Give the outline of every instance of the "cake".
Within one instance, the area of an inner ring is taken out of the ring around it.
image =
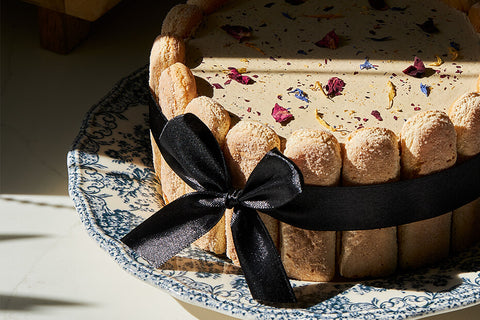
[[[164,115],[169,119],[187,112],[197,115],[211,130],[222,149],[236,188],[241,188],[256,165],[269,150],[276,147],[297,164],[304,176],[306,184],[323,186],[380,184],[405,179],[413,179],[447,169],[480,153],[480,62],[480,39],[476,24],[476,6],[461,0],[461,10],[456,9],[454,1],[365,1],[361,2],[337,1],[332,2],[263,0],[255,1],[191,0],[172,8],[163,21],[162,32],[154,41],[150,57],[150,87]],[[288,276],[298,280],[329,281],[337,277],[356,278],[387,276],[399,269],[413,269],[443,259],[451,253],[466,249],[479,238],[473,226],[480,225],[480,199],[463,207],[435,218],[396,227],[356,231],[310,231],[297,228],[260,214],[279,252]],[[225,254],[235,264],[239,264],[229,227],[232,214],[228,209],[224,218],[207,234],[195,242],[196,246],[217,254]],[[165,162],[156,145],[152,142],[155,171],[161,180],[164,200],[168,203],[192,191]]]

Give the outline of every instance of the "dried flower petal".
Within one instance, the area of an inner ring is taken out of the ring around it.
[[[262,54],[262,55],[266,55],[264,51],[253,44],[249,42],[245,42],[244,45],[250,48],[252,48],[256,50]]]
[[[379,111],[375,110],[374,109],[371,113],[371,115],[372,115],[379,121],[383,121],[383,118],[381,116]]]
[[[327,91],[327,95],[330,97],[336,96],[341,94],[345,85],[344,81],[340,79],[337,77],[333,77],[329,79],[327,84],[325,87],[325,88]]]
[[[298,88],[294,89],[296,90],[290,91],[287,93],[295,93],[295,97],[301,100],[306,102],[310,102],[308,98],[308,95],[302,90]]]
[[[338,46],[339,42],[339,38],[337,34],[336,34],[334,30],[333,30],[329,32],[320,40],[314,44],[320,47],[324,47],[332,49],[336,49]]]
[[[459,54],[458,50],[451,46],[448,49],[452,56],[452,60],[454,61],[458,58]]]
[[[339,18],[343,18],[345,16],[338,14],[319,14],[309,15],[305,14],[304,17],[315,18],[319,20],[322,19],[327,19],[327,20]]]
[[[284,1],[292,5],[299,5],[304,3],[305,2],[307,1],[305,0],[286,0]]]
[[[368,58],[366,58],[364,63],[360,65],[360,70],[366,69],[368,70],[374,68],[372,69],[377,69],[378,65],[373,65],[369,62]]]
[[[283,123],[293,118],[293,116],[286,108],[282,107],[276,103],[273,109],[272,110],[272,116],[275,120],[276,122]]]
[[[444,62],[441,57],[440,58],[437,54],[435,57],[436,57],[437,61],[429,64],[429,66],[439,66],[443,64]]]
[[[212,86],[217,89],[225,89],[220,85],[222,84],[217,83],[213,83]]]
[[[322,114],[316,109],[315,110],[315,117],[320,124],[321,125],[329,130],[334,131],[336,131],[336,129],[332,127],[322,118]]]
[[[421,83],[420,86],[420,88],[423,94],[424,93],[428,98],[430,91],[430,86]]]
[[[384,36],[386,37],[376,38],[372,37],[368,37],[368,39],[375,41],[380,42],[386,41],[393,40],[393,37],[389,36]]]
[[[450,42],[450,47],[451,47],[458,51],[460,50],[460,44],[457,43],[453,41]]]
[[[251,37],[252,32],[252,28],[238,25],[227,25],[229,24],[220,27],[230,35],[241,42]]]
[[[404,70],[402,72],[408,75],[416,77],[422,77],[425,72],[425,66],[423,62],[420,58],[416,57],[415,56],[414,62],[415,63]]]
[[[393,105],[393,100],[396,95],[396,88],[394,84],[390,81],[387,82],[387,86],[389,89],[389,93],[388,97],[389,99],[389,103],[387,109],[390,109]]]
[[[242,75],[236,68],[230,67],[229,68],[228,77],[240,83],[245,84],[253,84],[255,81],[251,78],[247,76]]]
[[[439,29],[434,25],[433,20],[432,18],[427,18],[429,19],[422,24],[417,24],[423,31],[430,34],[437,33],[439,32]]]

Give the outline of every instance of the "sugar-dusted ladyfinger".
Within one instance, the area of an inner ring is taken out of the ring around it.
[[[189,103],[185,109],[185,113],[193,113],[205,123],[215,137],[220,146],[222,146],[229,129],[231,121],[229,114],[220,104],[210,97],[200,96],[195,98]],[[225,215],[210,231],[195,242],[194,245],[202,249],[213,252],[217,254],[221,254],[225,253],[226,249],[225,220]]]
[[[458,10],[468,13],[471,6],[478,0],[443,0],[446,4]]]
[[[163,70],[177,62],[185,63],[185,43],[183,39],[177,36],[165,34],[161,34],[155,39],[150,52],[149,73],[149,84],[151,91],[155,94],[158,100],[158,92],[157,94],[159,80]]]
[[[214,12],[224,5],[228,0],[187,0],[186,4],[194,5],[198,6],[204,13],[205,14],[210,14]]]
[[[400,161],[399,144],[397,136],[390,130],[382,128],[363,128],[351,133],[346,139],[344,146],[342,180],[344,185],[349,186],[386,183],[400,179]],[[396,227],[366,230],[342,231],[339,259],[339,272],[341,276],[349,278],[378,277],[391,274],[397,269],[397,238]]]
[[[171,119],[176,116],[184,113],[184,111],[187,105],[193,98],[197,97],[197,91],[195,79],[190,69],[182,63],[178,62],[163,70],[159,79],[158,88],[158,101],[163,113],[167,119]]]
[[[468,17],[474,29],[477,33],[480,33],[480,2],[477,2],[471,6],[468,12]]]
[[[245,120],[241,120],[231,128],[226,137],[224,148],[225,158],[231,174],[233,183],[236,188],[243,188],[252,171],[267,152],[274,148],[280,148],[280,140],[275,131],[259,122]],[[231,259],[233,263],[238,265],[239,263],[234,245],[230,226],[232,215],[232,210],[228,209],[225,214],[226,220],[227,256]],[[267,215],[259,213],[275,244],[278,248],[278,220],[274,219]]]
[[[189,102],[185,109],[185,113],[193,113],[205,123],[215,137],[220,146],[223,146],[227,134],[230,128],[231,122],[230,116],[227,110],[215,100],[209,97],[203,96],[198,96]]]
[[[456,145],[456,135],[454,125],[444,112],[431,110],[416,114],[405,122],[401,131],[401,154],[402,178],[410,179],[426,175],[449,168],[455,164],[457,156]],[[451,220],[451,212],[434,218],[398,226],[399,254],[399,267],[406,269],[416,268],[437,262],[449,255]]]
[[[164,18],[161,31],[162,34],[170,34],[175,35],[183,39],[188,38],[193,35],[197,28],[203,20],[203,14],[202,9],[195,5],[189,4],[178,4],[173,6]]]
[[[454,124],[457,135],[457,163],[460,163],[480,153],[480,92],[472,92],[463,95],[453,103],[448,112],[448,116]],[[455,252],[463,251],[480,240],[480,198],[472,202],[453,211],[452,220],[451,249]]]
[[[282,261],[287,274],[291,278],[308,281],[331,281],[335,274],[336,248],[336,231],[314,231],[302,229],[280,222],[280,249]],[[327,131],[312,129],[301,129],[294,132],[287,140],[284,155],[291,159],[300,169],[303,175],[305,184],[325,186],[337,185],[340,180],[342,163],[340,145],[335,137]]]

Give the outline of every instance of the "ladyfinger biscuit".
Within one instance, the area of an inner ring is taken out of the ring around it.
[[[259,122],[253,121],[241,120],[236,125],[231,128],[226,137],[224,148],[225,158],[231,174],[233,183],[236,188],[242,188],[245,184],[249,176],[258,163],[264,156],[269,151],[274,148],[280,148],[280,140],[275,131],[264,125]],[[233,212],[231,209],[226,211],[225,215],[227,247],[226,252],[227,256],[231,259],[234,264],[239,265],[238,259],[234,245],[230,225]],[[278,248],[278,221],[265,214],[259,213],[275,244]]]
[[[193,35],[197,28],[203,20],[203,12],[198,6],[189,4],[178,4],[171,8],[167,14],[163,21],[161,32],[163,34],[171,34],[179,37],[183,39],[188,38]]]
[[[471,92],[463,95],[453,103],[448,112],[448,116],[454,125],[457,136],[457,151],[459,160],[462,161],[480,153],[480,92]]]
[[[226,3],[229,0],[187,0],[187,4],[191,5],[195,5],[199,7],[206,15],[213,13]]]
[[[467,93],[461,96],[449,109],[448,114],[455,127],[457,135],[457,163],[460,163],[480,153],[480,93],[476,92],[474,93]],[[451,248],[453,252],[459,252],[467,249],[475,243],[480,241],[480,233],[477,231],[480,230],[480,198],[472,202],[453,211],[452,220]]]
[[[314,231],[302,229],[280,222],[280,246],[281,258],[287,274],[290,278],[308,281],[331,281],[335,274],[336,244],[336,231]],[[287,140],[284,155],[291,159],[299,168],[303,175],[305,184],[325,186],[337,185],[340,180],[342,163],[340,145],[335,137],[327,131],[310,129],[301,129],[294,132]]]
[[[456,135],[454,126],[446,114],[440,111],[426,111],[409,118],[401,129],[401,155],[402,177],[409,179],[426,175],[449,168],[455,164],[457,156],[456,149]],[[449,255],[451,219],[451,212],[434,218],[398,226],[399,256],[399,266],[404,269],[416,268],[430,264],[445,258]]]
[[[447,5],[463,12],[468,13],[470,8],[477,0],[443,0]]]
[[[158,87],[158,101],[163,113],[167,119],[171,119],[178,115],[183,114],[188,103],[197,96],[197,92],[195,79],[190,69],[182,63],[178,62],[163,70],[160,77]]]
[[[480,33],[480,2],[477,2],[471,6],[468,12],[468,17],[470,21],[470,22],[477,33]]]
[[[220,104],[211,98],[204,96],[200,96],[193,99],[187,106],[184,113],[193,113],[205,123],[215,137],[220,146],[222,146],[229,129],[231,121],[229,114]],[[194,243],[194,245],[204,250],[210,251],[219,254],[225,253],[226,249],[225,222],[225,216],[223,216],[216,226]]]
[[[183,39],[173,35],[162,34],[155,39],[150,52],[149,75],[149,83],[151,91],[155,94],[158,100],[158,92],[157,94],[159,79],[163,70],[177,62],[185,63],[185,43]]]
[[[185,109],[185,113],[192,113],[198,116],[209,128],[215,137],[218,143],[222,146],[225,140],[225,138],[230,128],[231,123],[231,119],[229,114],[227,110],[216,101],[209,97],[204,96],[200,96],[191,100],[188,104]]]
[[[348,186],[386,183],[400,179],[400,156],[398,138],[391,130],[380,128],[363,128],[351,133],[347,138],[344,146],[343,161],[343,171],[342,176],[343,184]],[[378,277],[392,274],[397,269],[397,236],[396,227],[365,230],[345,231],[341,232],[341,244],[339,256],[339,272],[341,276],[349,278]]]

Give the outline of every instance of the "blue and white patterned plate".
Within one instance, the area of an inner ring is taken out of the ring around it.
[[[88,112],[78,135],[68,156],[69,191],[88,233],[126,270],[142,280],[152,284],[181,300],[239,318],[250,319],[339,319],[401,319],[442,312],[480,302],[480,246],[475,247],[468,252],[450,259],[434,267],[418,270],[413,273],[401,273],[386,279],[356,282],[316,283],[300,281],[291,281],[300,303],[288,308],[262,305],[252,299],[241,271],[224,259],[191,247],[186,249],[160,269],[156,269],[146,263],[118,240],[162,206],[162,200],[157,191],[160,185],[156,179],[152,167],[148,123],[148,88],[147,84],[148,68],[142,68],[121,81],[97,104]]]

